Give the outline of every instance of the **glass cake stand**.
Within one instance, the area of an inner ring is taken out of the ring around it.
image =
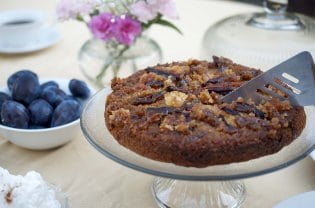
[[[106,97],[111,92],[111,88],[105,88],[93,96],[86,104],[81,116],[81,127],[84,134],[90,144],[107,157],[125,166],[139,171],[157,176],[154,180],[152,187],[152,191],[156,201],[159,206],[165,208],[173,208],[182,207],[186,208],[201,207],[221,208],[225,207],[232,208],[239,207],[244,200],[246,193],[244,184],[240,179],[256,176],[272,172],[288,166],[300,160],[308,155],[315,148],[315,128],[310,127],[315,118],[315,110],[313,106],[305,107],[307,118],[306,126],[299,138],[276,154],[274,154],[245,162],[222,165],[211,166],[204,168],[195,168],[178,166],[170,163],[166,163],[152,160],[139,155],[122,146],[114,139],[105,126],[104,115]]]
[[[286,11],[288,0],[263,0],[264,12],[254,13],[239,14],[222,19],[209,27],[203,37],[201,54],[202,58],[209,59],[214,55],[227,57],[237,63],[241,63],[245,65],[266,70],[274,66],[302,51],[309,51],[314,57],[315,53],[315,19],[310,17],[298,14],[290,13]]]

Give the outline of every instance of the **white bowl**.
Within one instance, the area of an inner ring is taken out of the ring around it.
[[[2,125],[0,125],[0,135],[4,138],[17,145],[18,146],[23,147],[28,149],[39,150],[49,149],[57,147],[62,145],[68,142],[77,137],[81,133],[80,126],[80,118],[70,123],[60,126],[51,128],[41,129],[21,129],[13,128]],[[40,79],[40,83],[44,83],[44,82],[52,80],[58,83],[60,88],[67,94],[71,94],[68,88],[68,84],[71,79],[55,78],[51,78],[49,79]],[[9,93],[8,88],[6,87],[0,89],[1,92]],[[89,86],[90,90],[91,90],[91,94],[95,92],[94,89]],[[81,104],[84,105],[86,100]]]

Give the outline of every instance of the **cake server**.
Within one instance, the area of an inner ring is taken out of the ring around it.
[[[256,103],[260,103],[260,101],[270,99],[273,97],[282,100],[288,99],[293,106],[304,106],[315,105],[315,68],[313,58],[309,52],[302,52],[287,60],[254,78],[233,91],[222,98],[221,101],[230,103],[240,97],[242,97],[246,100],[250,98]],[[280,90],[284,96],[280,95],[270,88]]]

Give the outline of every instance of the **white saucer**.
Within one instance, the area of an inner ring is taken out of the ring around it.
[[[281,202],[272,208],[311,208],[315,207],[315,191],[310,191],[312,192],[308,192],[297,195],[285,200]]]
[[[13,54],[26,53],[40,50],[51,46],[55,44],[61,39],[61,35],[57,28],[53,27],[47,27],[47,26],[42,28],[38,35],[31,40],[20,46],[12,45],[0,41],[0,53]]]

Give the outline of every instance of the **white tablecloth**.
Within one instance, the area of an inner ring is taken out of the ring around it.
[[[53,150],[45,151],[32,151],[20,148],[8,142],[4,138],[0,138],[0,166],[9,170],[15,174],[24,174],[30,170],[35,170],[41,173],[45,179],[61,187],[69,197],[71,207],[80,208],[156,207],[155,203],[150,191],[153,176],[132,170],[114,162],[99,153],[87,143],[82,134],[71,142],[64,146]],[[208,27],[216,21],[229,15],[239,13],[259,10],[259,8],[231,1],[217,0],[176,0],[181,19],[175,22],[183,30],[184,36],[180,36],[174,31],[157,26],[150,31],[150,35],[158,41],[164,51],[164,61],[184,60],[190,58],[199,58],[202,36]],[[89,37],[88,31],[83,24],[72,21],[58,25],[63,37],[62,41],[50,48],[42,51],[21,55],[0,55],[0,86],[5,85],[7,77],[14,71],[27,68],[33,70],[42,77],[63,77],[70,78],[75,77],[85,79],[78,69],[77,54],[81,46]],[[248,208],[259,207],[267,208],[290,196],[315,189],[315,164],[311,158],[307,157],[289,168],[265,175],[244,180],[247,187],[247,197],[243,206]],[[7,1],[1,0],[0,10],[28,7],[36,8],[52,13],[56,2],[55,0],[33,0],[25,1],[13,0]]]

